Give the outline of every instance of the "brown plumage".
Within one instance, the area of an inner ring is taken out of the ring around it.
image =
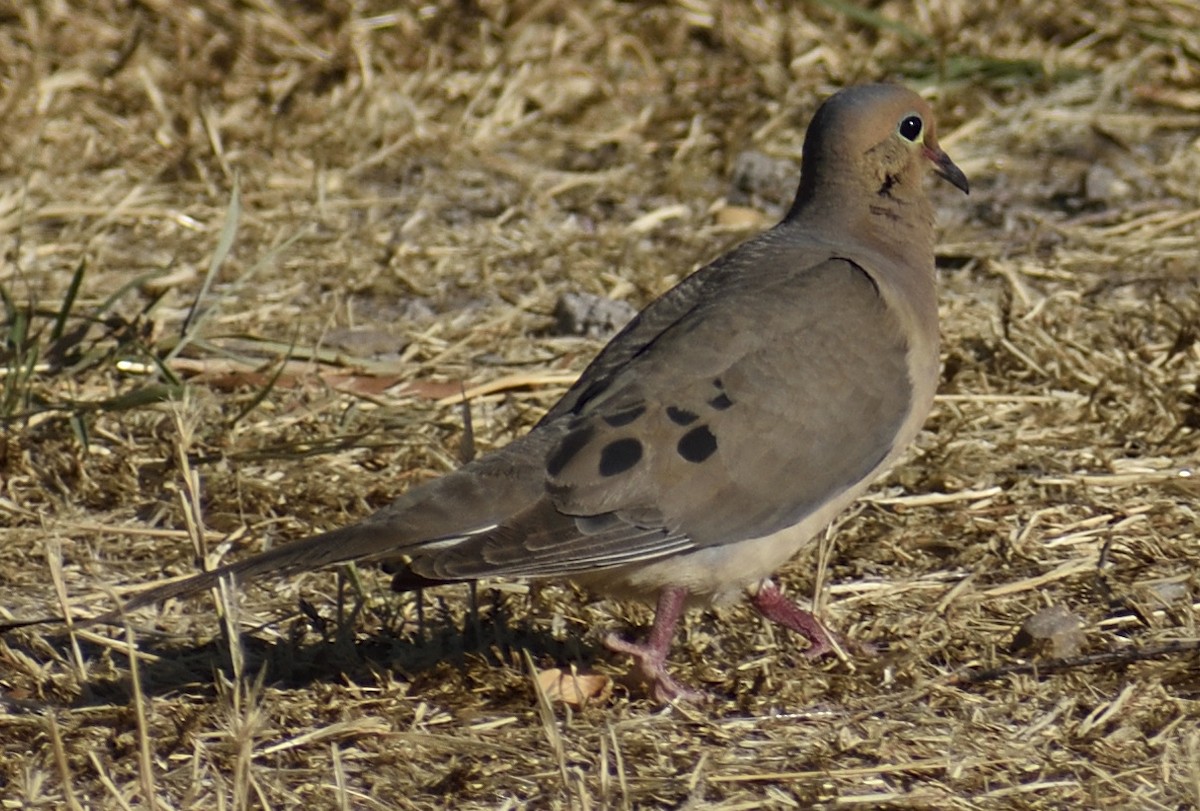
[[[764,615],[807,636],[816,654],[829,640],[813,617],[785,601],[768,578],[866,488],[914,438],[931,406],[939,367],[932,208],[921,181],[930,169],[965,192],[968,181],[938,146],[932,112],[923,99],[903,88],[872,84],[841,91],[819,108],[806,137],[799,191],[784,221],[696,272],[649,306],[603,349],[577,382],[527,436],[442,478],[416,488],[360,523],[289,544],[184,580],[151,588],[126,603],[124,610],[208,588],[220,578],[286,574],[352,560],[405,560],[413,575],[440,580],[467,580],[487,576],[571,578],[603,593],[658,598],[658,611],[648,643],[634,644],[610,636],[610,648],[633,655],[660,699],[693,695],[667,675],[665,660],[675,624],[685,606],[745,590]]]

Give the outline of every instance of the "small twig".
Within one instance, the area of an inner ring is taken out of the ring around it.
[[[1200,639],[1194,640],[1182,640],[1144,647],[1138,647],[1066,658],[1007,665],[985,670],[975,670],[965,669],[949,676],[948,684],[977,684],[1002,678],[1010,675],[1059,673],[1075,669],[1097,665],[1125,664],[1163,658],[1173,655],[1200,652]]]
[[[460,384],[462,394],[461,411],[463,422],[463,434],[459,449],[459,461],[464,465],[469,464],[475,457],[477,453],[470,403],[466,395],[465,387]]]
[[[136,639],[132,626],[127,620],[124,625],[129,667],[129,677],[133,695],[132,700],[137,734],[138,758],[138,777],[146,806],[153,810],[159,808],[160,804],[154,779],[154,749],[149,721],[149,707],[143,687],[139,668]]]

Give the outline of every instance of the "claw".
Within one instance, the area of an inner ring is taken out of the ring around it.
[[[766,580],[751,598],[752,604],[760,614],[769,620],[802,635],[811,645],[803,654],[810,659],[819,658],[837,650],[833,637],[813,614],[799,607],[785,596],[772,581]]]
[[[621,638],[616,634],[609,634],[603,642],[610,650],[630,656],[635,659],[635,670],[641,678],[652,685],[652,693],[655,699],[665,703],[680,700],[699,703],[710,699],[709,694],[687,687],[670,676],[665,667],[665,652],[653,648],[649,645],[632,642]]]
[[[696,702],[707,700],[707,694],[682,685],[670,676],[666,668],[667,658],[674,632],[684,608],[688,592],[684,587],[666,587],[660,593],[653,624],[645,642],[638,643],[625,640],[614,634],[608,635],[603,642],[612,651],[630,656],[635,659],[635,669],[639,676],[652,685],[652,692],[656,700],[668,703],[677,699]]]

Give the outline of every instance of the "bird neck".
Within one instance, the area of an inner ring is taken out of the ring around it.
[[[921,178],[903,177],[887,182],[869,184],[849,173],[836,177],[821,177],[811,172],[803,176],[794,202],[782,224],[803,224],[805,230],[824,234],[837,233],[855,234],[855,241],[867,243],[879,252],[895,256],[920,267],[933,265],[932,249],[934,216],[932,206],[920,186]]]

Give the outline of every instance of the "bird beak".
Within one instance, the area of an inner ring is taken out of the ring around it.
[[[925,146],[925,155],[933,164],[935,173],[965,193],[969,194],[969,183],[965,175],[943,150],[935,146]]]

